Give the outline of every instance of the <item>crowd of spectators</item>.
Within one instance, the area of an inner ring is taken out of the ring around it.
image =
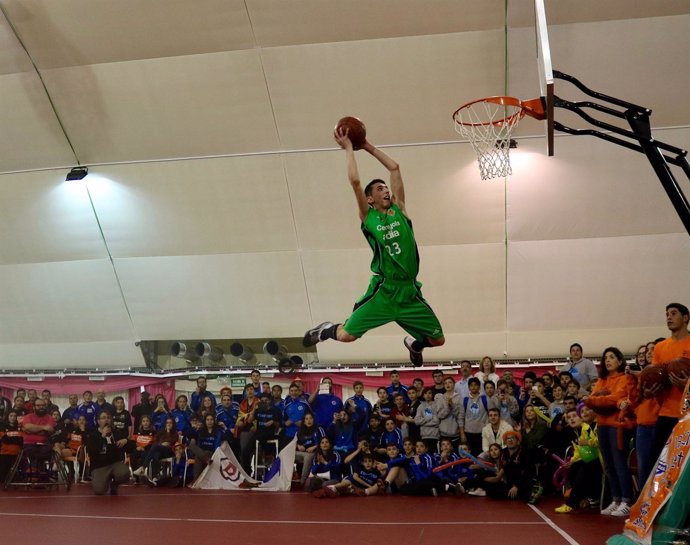
[[[295,485],[319,497],[400,493],[412,495],[464,494],[535,503],[543,493],[564,495],[558,513],[599,506],[604,515],[627,516],[636,493],[648,477],[680,413],[680,394],[688,376],[671,376],[672,385],[664,390],[638,385],[639,371],[653,362],[662,365],[677,357],[690,355],[690,337],[687,330],[690,314],[685,306],[671,303],[666,311],[671,337],[642,344],[629,363],[616,346],[604,349],[598,369],[575,342],[570,348],[569,363],[555,372],[525,372],[519,385],[510,370],[501,371],[487,355],[474,373],[470,361],[462,361],[456,376],[433,370],[431,385],[416,377],[409,386],[401,383],[399,371],[390,372],[390,385],[379,387],[372,405],[361,382],[352,383],[353,396],[343,400],[333,393],[333,379],[324,377],[317,391],[305,393],[299,380],[290,384],[285,398],[281,386],[261,381],[261,374],[254,370],[241,395],[224,386],[217,395],[207,389],[206,377],[199,377],[192,396],[178,395],[171,409],[162,395],[141,394],[141,401],[128,410],[121,395],[107,401],[103,392],[69,395],[69,406],[62,413],[52,401],[50,391],[17,390],[14,401],[0,400],[0,479],[4,479],[21,448],[55,449],[72,466],[89,467],[88,478],[97,494],[116,493],[118,485],[132,478],[154,486],[179,486],[197,479],[221,443],[227,442],[247,473],[251,473],[255,444],[278,439],[280,449],[295,438],[297,470]],[[606,482],[606,506],[599,504],[603,474]],[[637,468],[632,472],[629,454],[635,448]],[[172,468],[163,474],[160,461],[168,459]]]

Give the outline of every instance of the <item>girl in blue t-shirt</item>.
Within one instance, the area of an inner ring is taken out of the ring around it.
[[[343,472],[343,468],[341,456],[333,450],[332,443],[328,437],[323,437],[314,453],[314,460],[311,470],[311,474],[305,484],[305,491],[312,492],[326,485],[335,484],[342,480]]]
[[[355,423],[351,420],[351,416],[347,411],[343,410],[333,415],[333,423],[328,427],[327,434],[332,442],[333,450],[342,456],[346,456],[350,453],[356,450],[357,440],[357,435]]]
[[[314,416],[311,412],[307,412],[303,418],[302,424],[298,430],[297,435],[297,443],[295,457],[296,463],[302,467],[300,482],[303,486],[309,476],[316,449],[318,448],[320,441],[326,435],[322,427],[316,425]]]

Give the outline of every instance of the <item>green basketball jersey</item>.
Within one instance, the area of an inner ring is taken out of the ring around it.
[[[419,269],[419,256],[411,221],[402,212],[396,204],[391,204],[390,209],[382,213],[370,207],[361,228],[374,253],[371,265],[372,272],[386,278],[394,280],[415,280]]]

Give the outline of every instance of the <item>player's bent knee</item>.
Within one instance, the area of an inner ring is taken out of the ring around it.
[[[341,342],[345,342],[347,343],[355,341],[359,338],[354,336],[347,333],[344,329],[340,329],[337,334],[337,340]]]
[[[444,345],[445,343],[445,337],[440,337],[442,338],[432,339],[430,337],[429,341],[430,345],[435,347]]]

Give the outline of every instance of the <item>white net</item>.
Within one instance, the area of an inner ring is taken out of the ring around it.
[[[511,133],[525,113],[519,100],[508,97],[492,97],[465,105],[455,112],[454,117],[456,131],[470,141],[477,155],[482,180],[504,177],[512,174],[509,157]]]

